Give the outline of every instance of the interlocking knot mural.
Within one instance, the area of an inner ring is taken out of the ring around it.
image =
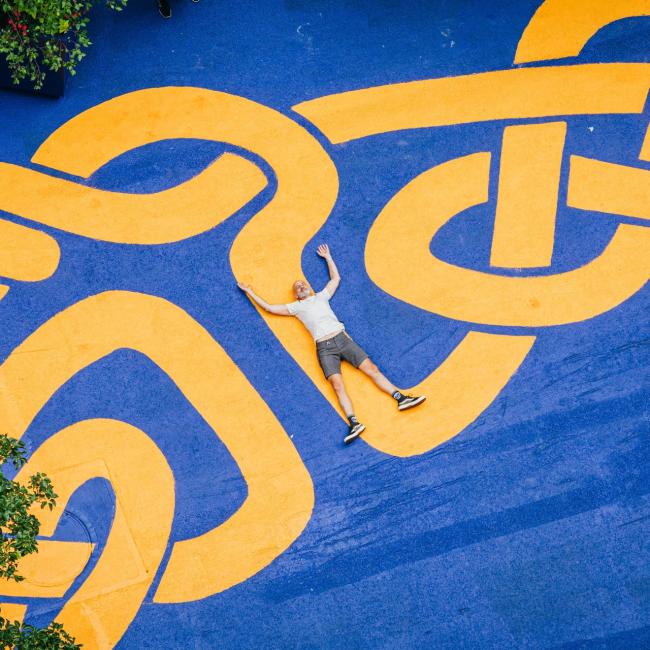
[[[535,63],[578,56],[586,41],[603,26],[624,17],[650,14],[648,2],[564,2],[549,0],[542,5],[523,34],[511,69],[366,88],[313,99],[293,106],[293,118],[246,98],[195,87],[151,88],[116,97],[70,119],[46,139],[32,157],[33,164],[85,179],[123,153],[165,139],[192,138],[225,143],[234,147],[192,179],[151,195],[110,192],[8,162],[0,163],[0,209],[30,222],[31,227],[0,219],[0,275],[8,279],[1,295],[11,291],[12,281],[39,282],[56,273],[61,253],[56,239],[38,228],[38,224],[102,242],[149,246],[181,241],[214,228],[257,197],[270,181],[253,159],[263,159],[272,171],[278,186],[271,200],[239,231],[229,255],[234,275],[254,285],[262,295],[276,296],[301,275],[301,252],[327,220],[337,200],[340,178],[330,155],[345,143],[390,132],[506,120],[500,152],[479,151],[445,161],[410,180],[380,211],[368,233],[365,249],[366,272],[377,286],[400,301],[467,325],[466,336],[412,391],[429,395],[427,407],[400,418],[390,402],[359,375],[345,376],[368,430],[363,440],[382,453],[405,457],[425,453],[462,432],[493,402],[533,348],[539,328],[576,323],[608,312],[638,292],[650,278],[650,170],[571,154],[565,143],[572,116],[642,113],[650,85],[650,63]],[[221,440],[238,465],[249,491],[243,504],[227,521],[199,537],[174,542],[168,562],[161,568],[174,517],[175,483],[170,464],[146,432],[118,419],[82,420],[56,433],[35,451],[21,475],[45,470],[61,495],[56,510],[42,514],[43,535],[52,536],[70,498],[83,483],[98,476],[110,481],[117,505],[109,537],[93,570],[56,618],[88,648],[113,648],[134,619],[159,570],[163,574],[153,596],[154,603],[181,603],[205,598],[243,582],[267,566],[296,540],[310,519],[314,502],[313,483],[297,450],[266,402],[207,329],[180,307],[160,297],[115,289],[89,296],[65,308],[30,334],[0,366],[2,430],[20,438],[56,391],[89,366],[117,349],[130,349],[144,355],[164,371]],[[488,201],[491,175],[498,180],[489,274],[436,258],[429,246],[433,237],[453,216]],[[62,598],[96,551],[90,542],[44,540],[38,555],[24,562],[25,583],[3,585],[3,596],[26,598]],[[562,199],[569,208],[621,216],[621,222],[602,252],[583,266],[555,274],[551,268],[556,237],[556,209]],[[335,409],[336,401],[320,371],[310,341],[297,321],[260,314],[276,338]],[[650,161],[650,132],[639,134],[640,161]],[[152,104],[158,109],[146,123],[141,117]],[[306,119],[323,137],[317,137],[301,125]],[[561,188],[562,168],[568,168],[568,185]]]

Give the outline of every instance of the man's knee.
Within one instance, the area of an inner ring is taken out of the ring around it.
[[[334,390],[338,392],[344,389],[344,386],[342,378],[340,375],[334,375],[329,378],[329,380]]]
[[[344,385],[341,374],[333,374],[328,379],[334,390],[337,392],[344,390]]]
[[[368,358],[366,358],[359,367],[366,373],[371,376],[379,374],[379,369],[375,363]]]

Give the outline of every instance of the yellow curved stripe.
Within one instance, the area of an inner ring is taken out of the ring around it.
[[[37,553],[21,558],[19,565],[19,573],[26,579],[21,582],[16,582],[5,580],[0,581],[0,596],[23,597],[58,598],[63,597],[76,578],[81,574],[90,558],[94,547],[93,543],[81,542],[39,540]],[[36,509],[33,513],[40,519],[43,511]]]
[[[165,457],[147,435],[129,424],[112,420],[97,419],[79,422],[59,432],[50,438],[36,451],[17,477],[19,481],[37,471],[46,472],[51,478],[59,496],[55,510],[38,513],[43,522],[43,534],[52,534],[57,523],[74,491],[90,478],[102,477],[110,481],[115,494],[115,516],[103,551],[90,575],[66,603],[56,620],[88,649],[112,648],[120,639],[137,613],[157,571],[167,545],[174,513],[174,478]],[[42,580],[60,571],[60,567],[47,567],[40,558],[36,556],[40,569],[37,579]],[[74,553],[68,544],[59,544],[60,553]]]
[[[363,439],[381,451],[399,456],[408,456],[425,452],[461,431],[474,420],[499,392],[524,359],[535,338],[471,334],[432,375],[412,390],[426,392],[430,398],[427,407],[407,414],[396,412],[394,401],[382,394],[361,373],[343,371],[358,411],[369,425]],[[290,293],[292,282],[301,275],[299,256],[305,245],[322,224],[336,189],[334,177],[320,172],[319,152],[314,148],[313,157],[303,159],[303,168],[311,172],[298,183],[296,176],[299,170],[281,165],[284,143],[277,142],[277,152],[266,152],[265,158],[272,164],[278,179],[278,194],[265,209],[248,223],[236,239],[231,252],[231,263],[236,276],[252,284],[256,290],[274,302],[292,300]],[[313,341],[296,319],[281,318],[262,313],[269,327],[334,408],[341,412],[338,403],[317,362]]]
[[[490,265],[513,268],[539,267],[551,265],[554,244],[556,215],[566,128],[566,122],[548,122],[550,123],[509,126],[504,130],[499,172],[498,193]]]
[[[471,423],[494,398],[521,363],[530,349],[535,338],[471,334],[432,375],[413,389],[425,392],[431,397],[427,408],[407,414],[396,412],[394,402],[383,395],[361,374],[344,372],[356,405],[369,426],[363,439],[383,452],[401,456],[408,456],[425,452],[458,433]],[[336,194],[336,177],[327,164],[319,147],[313,146],[308,154],[301,157],[301,170],[285,163],[286,143],[279,141],[262,153],[258,147],[254,150],[266,159],[275,171],[278,181],[278,192],[272,201],[246,225],[233,244],[231,262],[235,274],[239,279],[249,282],[262,294],[274,302],[291,300],[290,288],[294,280],[301,276],[300,254],[306,244],[325,221]],[[317,363],[313,342],[297,320],[275,317],[262,313],[269,327],[334,408],[341,410]],[[477,359],[497,360],[496,365],[477,365]]]
[[[267,180],[256,165],[238,156],[225,154],[196,177],[175,187],[153,194],[130,194],[100,190],[15,165],[0,162],[0,209],[43,224],[80,235],[106,241],[131,244],[159,244],[177,241],[208,230],[221,222],[243,206],[264,188]]]
[[[362,437],[366,442],[386,453],[404,457],[424,453],[457,435],[473,422],[494,400],[525,359],[535,341],[535,336],[513,336],[474,332],[469,332],[445,360],[424,381],[408,389],[415,393],[429,396],[425,406],[411,411],[399,412],[392,397],[378,392],[376,386],[356,370],[344,366],[343,374],[358,413],[367,427]],[[333,391],[329,397],[333,401]]]
[[[85,177],[125,151],[159,140],[173,138],[200,138],[226,142],[250,151],[268,162],[277,177],[278,187],[273,200],[259,212],[241,232],[230,253],[233,270],[239,279],[248,278],[262,294],[277,295],[279,286],[282,298],[289,298],[292,281],[302,275],[301,254],[305,244],[325,222],[337,197],[338,177],[334,164],[318,142],[302,127],[276,111],[241,97],[206,89],[187,87],[167,87],[141,90],[114,98],[82,113],[61,126],[44,142],[32,158],[34,162]],[[282,341],[301,340],[302,332],[300,324],[269,319],[269,325]],[[313,358],[313,346],[308,339],[302,339],[305,354]],[[196,199],[209,203],[204,193]],[[92,137],[93,148],[84,145]]]
[[[571,155],[567,202],[570,207],[650,220],[650,170],[622,165]],[[646,268],[650,269],[650,259],[646,258]]]
[[[22,281],[36,281],[43,280],[51,276],[59,265],[60,251],[57,241],[45,233],[24,226],[0,219],[0,276]]]
[[[276,165],[299,167],[302,162],[309,163],[315,147],[320,148],[320,163],[332,166],[325,173],[335,173],[332,163],[311,135],[300,126],[277,111],[240,96],[196,87],[162,87],[139,90],[116,97],[91,108],[66,122],[47,138],[32,157],[32,161],[69,173],[85,177],[126,151],[165,139],[194,138],[230,143],[257,154],[269,161],[272,156]],[[92,147],[87,146],[88,138],[92,138]],[[307,177],[312,168],[301,173]],[[301,172],[296,169],[295,174],[300,177]]]
[[[311,479],[292,443],[268,407],[238,368],[207,331],[181,309],[163,299],[131,292],[111,291],[87,298],[54,316],[16,348],[0,368],[0,427],[11,435],[19,438],[49,398],[77,372],[117,349],[126,348],[136,350],[147,356],[170,376],[184,395],[219,436],[237,463],[248,486],[248,497],[237,512],[221,525],[201,536],[176,543],[155,598],[156,602],[181,602],[203,598],[233,586],[260,571],[285,550],[301,533],[311,514],[314,497]]]
[[[601,28],[615,21],[629,17],[650,15],[650,0],[546,0],[539,7],[523,33],[518,45],[514,62],[522,63],[577,56],[588,41]]]
[[[478,153],[443,163],[415,178],[388,203],[371,228],[366,247],[366,266],[372,281],[397,298],[446,317],[475,323],[510,326],[550,326],[580,321],[600,314],[618,305],[641,288],[650,276],[650,229],[631,225],[621,225],[601,255],[579,269],[547,276],[527,277],[508,277],[475,271],[444,262],[429,253],[430,239],[450,218],[461,211],[486,201],[490,159],[489,153]]]
[[[581,114],[642,113],[650,84],[650,64],[611,63],[505,70],[455,77],[432,79],[380,86],[321,97],[298,104],[292,108],[311,121],[335,144],[375,134],[405,129],[442,126],[502,119],[516,119]]]

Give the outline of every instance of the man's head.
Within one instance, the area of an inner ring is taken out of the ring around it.
[[[307,282],[303,280],[297,280],[293,285],[293,290],[295,295],[298,300],[303,300],[311,295],[311,289]]]

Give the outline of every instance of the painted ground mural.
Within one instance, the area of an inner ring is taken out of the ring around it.
[[[57,508],[43,515],[40,553],[24,562],[25,583],[2,585],[2,604],[35,625],[58,620],[88,648],[403,648],[642,647],[650,643],[650,575],[647,536],[650,518],[649,423],[650,133],[648,125],[650,2],[641,0],[401,3],[365,2],[205,3],[176,7],[171,22],[160,22],[151,7],[133,6],[118,16],[98,15],[93,50],[59,102],[4,93],[0,146],[0,273],[2,280],[0,394],[2,431],[26,440],[31,458],[19,475],[47,471],[60,494]],[[289,302],[293,280],[304,276],[318,289],[327,281],[326,267],[315,251],[320,242],[328,242],[344,278],[333,304],[349,330],[397,386],[429,397],[422,407],[404,414],[361,373],[343,372],[366,432],[351,447],[341,445],[346,422],[317,362],[312,341],[296,320],[258,312],[235,285],[243,280],[275,303]]]

